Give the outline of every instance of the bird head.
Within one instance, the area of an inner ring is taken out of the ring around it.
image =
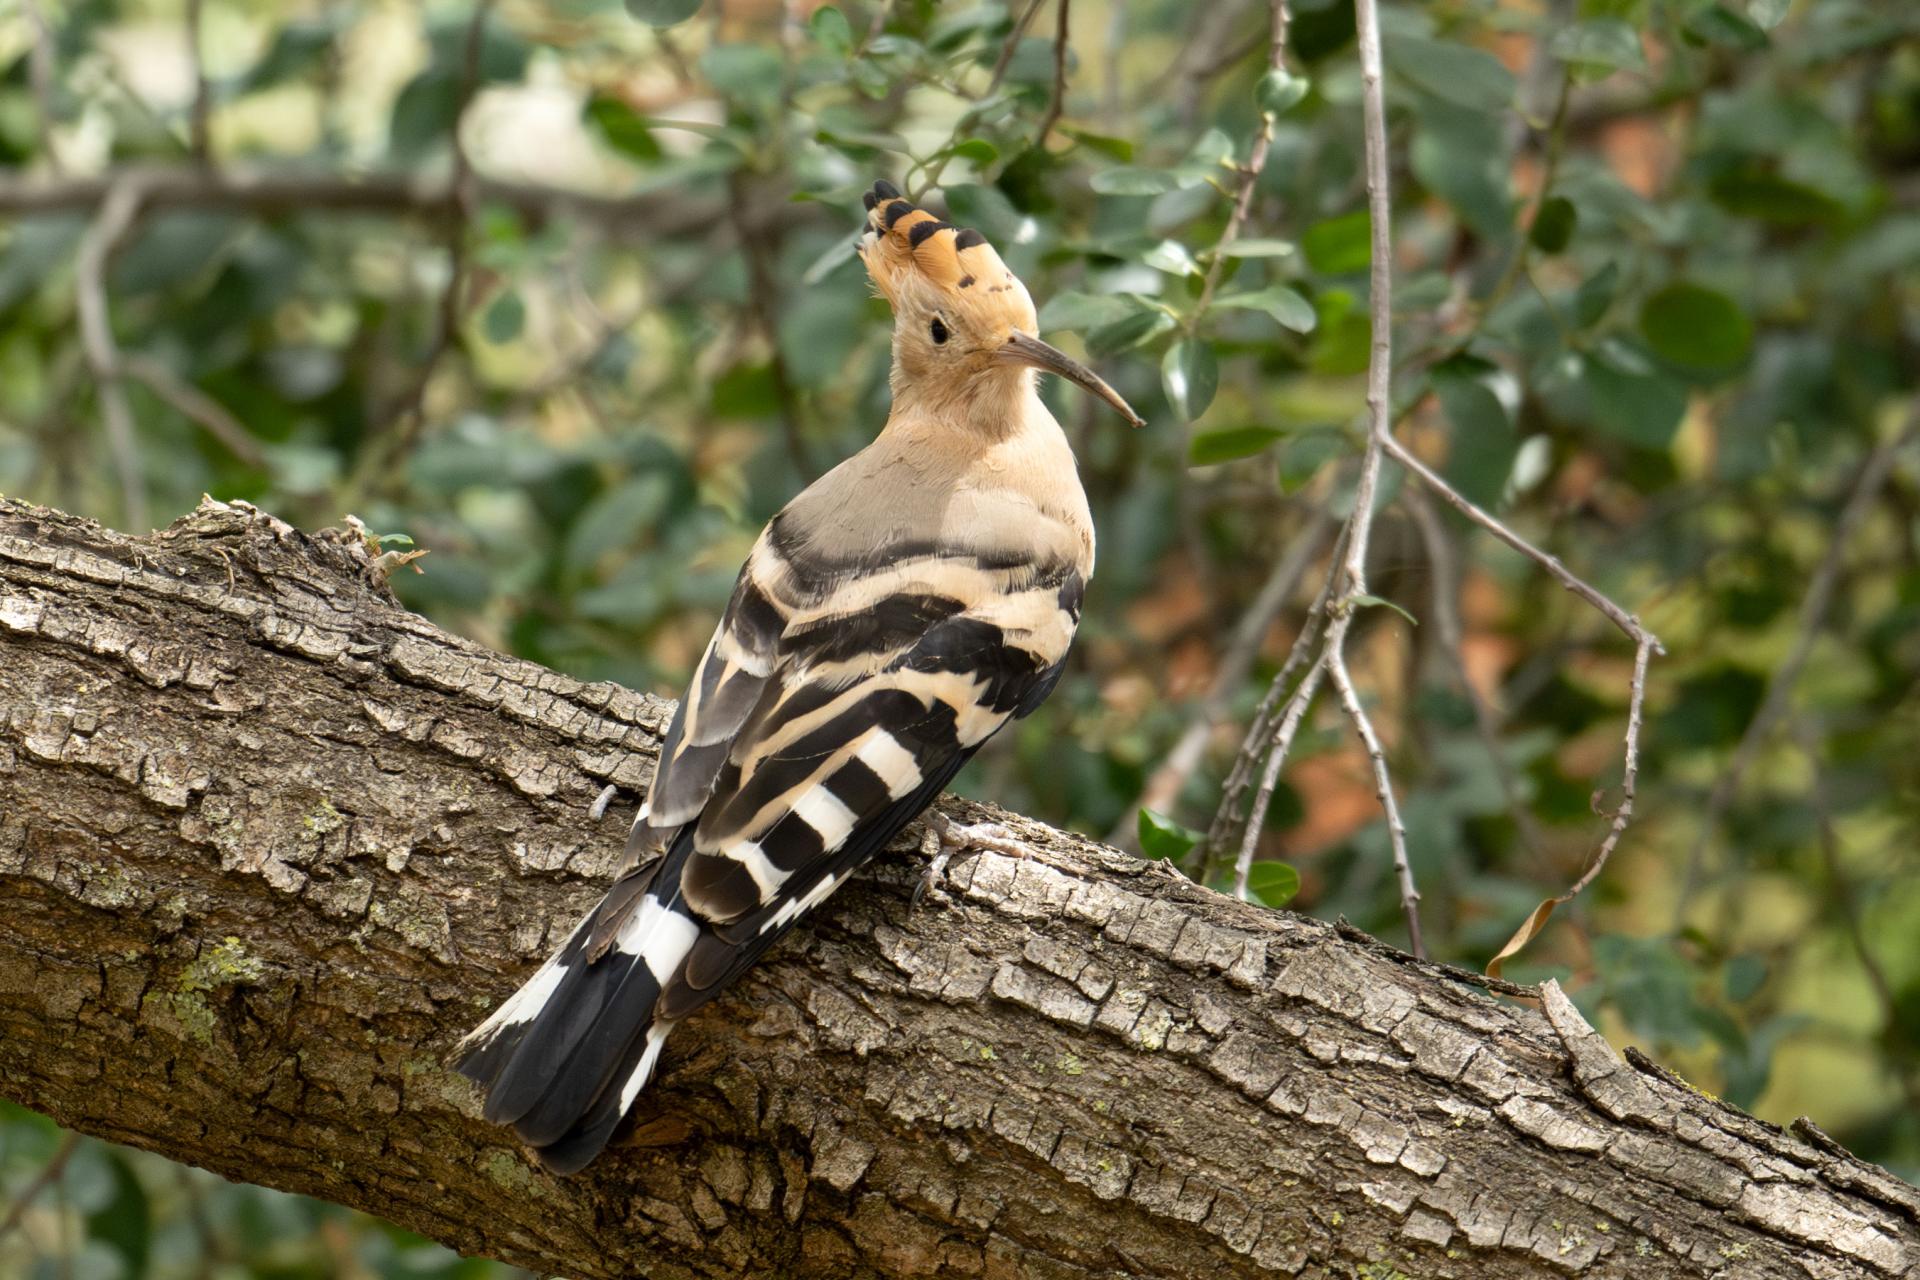
[[[1110,404],[1137,428],[1145,424],[1116,391],[1084,365],[1038,338],[1036,309],[1027,290],[978,231],[955,227],[907,200],[892,184],[880,179],[864,197],[868,220],[858,250],[873,282],[895,314],[894,375],[896,396],[909,391],[924,397],[931,388],[960,399],[975,399],[996,389],[1026,382],[1029,369],[1058,374]]]

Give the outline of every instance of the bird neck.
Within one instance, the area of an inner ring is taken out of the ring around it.
[[[961,378],[934,379],[910,376],[896,361],[890,381],[893,393],[892,419],[925,421],[950,431],[957,430],[985,445],[1001,441],[1029,430],[1058,427],[1037,396],[1037,376],[1033,370],[1011,366],[991,367]]]

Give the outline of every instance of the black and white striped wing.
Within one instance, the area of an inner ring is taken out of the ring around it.
[[[460,1069],[488,1088],[487,1118],[510,1124],[556,1170],[576,1170],[597,1155],[644,1085],[671,1025],[716,995],[930,804],[974,751],[1008,720],[1036,708],[1058,679],[1078,618],[1083,579],[1073,564],[931,547],[899,548],[886,566],[825,564],[781,547],[777,520],[754,554],[663,749],[662,766],[634,842],[664,846],[664,855],[629,873],[530,983],[469,1038]]]

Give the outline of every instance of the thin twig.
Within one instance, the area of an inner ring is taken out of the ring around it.
[[[189,119],[191,152],[196,162],[203,166],[211,166],[213,162],[210,131],[211,101],[210,86],[205,73],[202,49],[202,16],[203,0],[186,0],[186,34],[194,87]]]
[[[16,1194],[4,1218],[0,1218],[0,1238],[4,1236],[17,1226],[40,1193],[60,1178],[77,1147],[80,1135],[68,1131],[43,1167]]]
[[[140,183],[131,180],[111,190],[82,237],[76,253],[75,278],[76,302],[83,346],[97,386],[96,392],[118,478],[127,524],[136,529],[147,528],[148,519],[139,446],[134,419],[121,378],[121,361],[110,323],[105,277],[112,256],[139,218],[144,197]]]
[[[1019,44],[1024,37],[1027,30],[1045,0],[1029,0],[1029,4],[1011,29],[992,69],[985,96],[990,96],[1002,83]]]
[[[1392,375],[1391,310],[1392,237],[1390,176],[1387,149],[1381,44],[1375,0],[1354,0],[1361,75],[1366,182],[1371,223],[1369,306],[1371,338],[1366,397],[1370,427],[1355,491],[1344,568],[1345,589],[1334,607],[1326,643],[1330,672],[1345,708],[1370,756],[1385,817],[1411,948],[1416,957],[1426,958],[1418,910],[1419,899],[1391,781],[1379,738],[1358,698],[1345,667],[1344,644],[1356,607],[1367,591],[1365,568],[1381,462],[1392,425],[1391,379]]]
[[[1249,883],[1254,852],[1279,776],[1299,727],[1327,670],[1328,649],[1323,647],[1318,656],[1306,670],[1287,702],[1270,746],[1248,818],[1241,832],[1234,870],[1234,893],[1243,901],[1249,897]]]
[[[1319,638],[1319,628],[1330,603],[1336,575],[1330,571],[1307,612],[1282,667],[1269,684],[1222,788],[1222,795],[1206,838],[1199,879],[1209,883],[1224,849],[1244,838],[1244,823],[1251,821],[1251,811],[1243,814],[1239,804],[1253,781],[1255,769],[1270,751],[1284,698],[1310,657]],[[1335,565],[1342,561],[1349,526],[1344,522],[1331,554]]]
[[[1196,327],[1209,309],[1227,259],[1227,251],[1237,238],[1248,217],[1258,180],[1264,168],[1274,135],[1275,117],[1263,111],[1247,162],[1240,170],[1240,182],[1233,208],[1219,239],[1215,244],[1199,297],[1190,317],[1189,331]],[[1283,68],[1289,16],[1286,0],[1271,0],[1268,45],[1268,69],[1276,72]]]
[[[729,175],[729,213],[740,249],[748,266],[751,286],[747,314],[768,348],[769,368],[790,459],[802,476],[812,478],[820,473],[806,445],[799,400],[781,345],[777,317],[781,305],[779,283],[770,260],[776,249],[763,234],[757,234],[741,220],[739,212],[753,204],[738,170]]]
[[[1065,99],[1070,28],[1070,0],[1058,0],[1056,33],[1054,43],[1054,72],[1052,94],[1048,109],[1041,122],[1035,137],[1034,147],[1043,148],[1062,113]]]
[[[1569,591],[1600,612],[1636,645],[1650,639],[1654,653],[1664,654],[1665,650],[1639,620],[1568,569],[1559,558],[1538,548],[1453,488],[1395,437],[1388,435],[1381,442],[1386,454],[1408,470],[1437,496],[1511,548],[1543,567]]]
[[[1407,853],[1405,824],[1401,816],[1382,744],[1359,698],[1346,664],[1342,647],[1330,633],[1327,667],[1342,704],[1363,743],[1370,760],[1377,794],[1388,830],[1403,910],[1409,934],[1410,948],[1414,956],[1424,959],[1426,955],[1418,911],[1419,893],[1416,886]]]
[[[1920,398],[1915,398],[1903,429],[1892,439],[1879,444],[1862,463],[1828,540],[1826,551],[1814,574],[1798,614],[1795,640],[1786,658],[1771,674],[1761,703],[1708,797],[1699,832],[1690,851],[1674,918],[1680,919],[1701,886],[1707,849],[1750,767],[1786,711],[1798,679],[1824,627],[1849,545],[1878,497],[1901,450],[1920,437]]]

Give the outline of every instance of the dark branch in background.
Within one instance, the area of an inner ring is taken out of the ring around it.
[[[1019,44],[1045,0],[1029,0],[1028,5],[1011,29],[994,64],[987,87],[987,95],[991,95],[1002,83]]]
[[[1067,80],[1070,28],[1070,0],[1058,0],[1056,33],[1053,47],[1054,69],[1052,92],[1048,108],[1039,125],[1034,142],[1035,148],[1044,148],[1053,128],[1063,113]]]
[[[468,200],[463,200],[450,178],[385,172],[362,176],[157,166],[128,166],[91,176],[48,179],[0,178],[0,216],[16,218],[92,212],[100,206],[114,188],[135,181],[142,189],[144,206],[152,212],[187,209],[269,216],[314,213],[361,213],[416,217],[439,221],[459,219],[468,206],[502,205],[536,224],[548,219],[572,219],[609,236],[679,235],[711,225],[722,213],[720,201],[661,194],[619,197],[472,176]],[[796,219],[799,205],[758,212],[755,223]]]
[[[64,1175],[65,1170],[78,1144],[79,1134],[67,1131],[45,1164],[16,1193],[4,1216],[0,1218],[0,1238],[17,1227],[40,1194],[49,1186],[57,1183]]]
[[[1916,397],[1897,436],[1877,445],[1861,464],[1800,608],[1795,639],[1787,657],[1770,675],[1762,701],[1709,795],[1698,834],[1690,850],[1675,913],[1676,924],[1682,923],[1686,910],[1703,885],[1707,851],[1746,774],[1788,708],[1794,688],[1826,622],[1848,548],[1885,485],[1900,451],[1920,439],[1920,397]]]

